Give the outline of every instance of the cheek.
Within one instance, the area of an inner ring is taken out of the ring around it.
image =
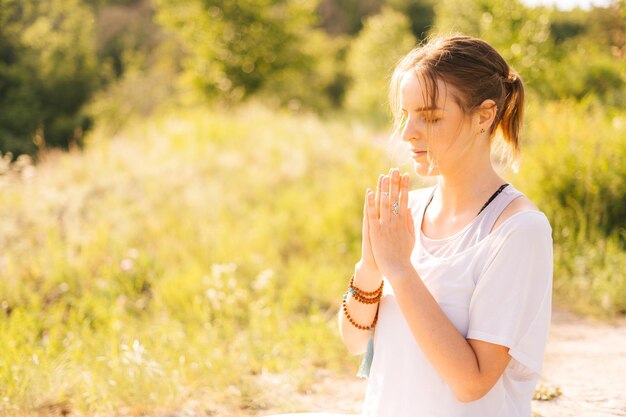
[[[446,129],[438,125],[434,125],[428,132],[427,139],[427,145],[431,152],[439,152],[444,149],[448,146],[449,140]]]

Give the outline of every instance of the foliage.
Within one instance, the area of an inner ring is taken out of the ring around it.
[[[302,52],[311,59],[307,67],[298,68],[294,67],[286,69],[266,79],[263,86],[256,96],[269,106],[276,108],[281,106],[296,110],[303,108],[323,114],[335,111],[342,107],[348,75],[345,62],[346,51],[348,46],[348,39],[344,37],[329,38],[322,30],[310,31],[307,41],[301,45]]]
[[[424,38],[428,32],[460,31],[487,39],[522,75],[527,87],[545,100],[573,98],[579,101],[595,97],[614,109],[626,105],[626,3],[622,0],[605,7],[569,11],[525,6],[518,0],[507,2],[500,0],[443,1],[371,0],[364,2],[349,0],[182,0],[42,0],[0,0],[0,150],[34,155],[38,149],[81,143],[83,132],[90,127],[93,118],[113,125],[133,114],[148,114],[162,103],[194,90],[202,97],[232,105],[253,97],[272,107],[303,108],[325,114],[345,107],[377,122],[385,121],[385,76],[411,40]],[[380,33],[362,25],[366,18],[385,27]]]
[[[190,55],[186,63],[195,84],[210,97],[220,96],[232,100],[241,100],[260,90],[268,79],[279,77],[286,72],[304,70],[313,64],[312,57],[305,54],[302,49],[309,31],[315,22],[313,11],[316,5],[314,1],[264,0],[260,2],[247,0],[233,1],[211,0],[207,1],[191,0],[184,3],[172,0],[158,0],[158,21],[177,32]]]
[[[92,16],[89,9],[79,0],[27,0],[23,1],[3,0],[0,15],[0,101],[0,149],[17,153],[34,153],[35,147],[56,146],[68,147],[71,142],[81,142],[83,131],[90,123],[81,113],[80,108],[97,86],[95,54],[90,41]]]
[[[439,32],[459,31],[485,39],[499,51],[511,66],[521,74],[526,86],[544,99],[583,98],[594,96],[611,106],[622,107],[626,102],[626,75],[624,68],[626,20],[620,17],[622,6],[616,4],[607,8],[594,8],[587,12],[578,9],[568,12],[539,7],[531,8],[523,5],[520,1],[476,0],[468,2],[457,0],[444,0],[436,6],[436,27]]]
[[[389,82],[395,64],[400,58],[414,47],[416,41],[411,33],[408,19],[403,15],[389,8],[385,8],[380,14],[370,18],[365,23],[364,28],[352,44],[347,59],[348,71],[351,77],[351,85],[346,96],[346,105],[347,109],[375,122],[388,122],[390,118],[388,99]]]
[[[541,91],[544,74],[548,70],[553,47],[550,35],[550,11],[546,9],[525,7],[519,0],[506,1],[496,0],[475,0],[471,1],[453,0],[443,0],[436,5],[435,29],[439,32],[460,32],[484,39],[494,47],[515,70],[519,72],[527,85],[537,91]]]
[[[168,44],[169,40],[163,29],[153,21],[154,11],[149,0],[119,0],[112,2],[101,1],[95,9],[95,21],[93,32],[98,61],[102,69],[111,73],[99,74],[107,83],[123,77],[127,70],[133,71],[139,69],[148,72],[154,67],[158,67],[161,63],[153,59],[154,51],[159,49],[162,43]],[[170,56],[170,65],[175,65],[177,56]]]
[[[351,0],[320,0],[317,9],[317,13],[320,17],[320,24],[329,35],[334,36],[347,35],[354,36],[362,29],[364,20],[369,16],[376,14],[380,11],[381,4],[381,0],[371,0],[367,1]]]
[[[597,102],[578,103],[571,101],[534,105],[529,108],[526,136],[529,142],[525,147],[518,181],[520,188],[536,202],[552,222],[555,245],[555,292],[557,297],[579,310],[589,313],[626,312],[626,278],[623,273],[626,267],[626,167],[622,162],[626,156],[626,115],[622,112],[607,114]]]
[[[410,22],[411,31],[414,37],[420,40],[425,39],[430,31],[433,29],[435,14],[435,6],[436,2],[432,0],[386,0],[385,4],[397,11],[406,15]]]
[[[349,35],[354,38],[362,29],[364,21],[368,18],[380,13],[385,6],[404,14],[409,20],[412,33],[417,39],[424,39],[432,25],[434,17],[434,0],[369,0],[365,1],[355,0],[321,0],[317,9],[317,13],[320,18],[320,24],[326,33],[333,36]]]
[[[569,52],[553,62],[549,71],[544,74],[544,86],[542,94],[549,97],[573,98],[578,100],[593,99],[601,100],[607,108],[615,107],[620,108],[626,104],[626,73],[623,69],[624,61],[612,57],[599,51],[597,45],[591,40],[574,39],[563,42],[563,48]]]
[[[540,401],[550,401],[561,396],[563,394],[559,386],[547,386],[541,383],[540,386],[536,388],[532,399]]]

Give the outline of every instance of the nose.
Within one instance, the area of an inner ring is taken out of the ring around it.
[[[409,116],[406,120],[404,127],[402,131],[401,139],[404,141],[409,142],[413,141],[418,140],[424,137],[419,124],[415,118]]]

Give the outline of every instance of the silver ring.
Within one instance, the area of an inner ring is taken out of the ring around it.
[[[383,196],[383,195],[387,197],[389,197],[389,192],[381,192],[381,196]]]
[[[397,201],[393,203],[392,207],[392,211],[394,215],[398,215],[399,213],[399,204]]]

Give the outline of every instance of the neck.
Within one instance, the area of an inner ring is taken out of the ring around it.
[[[504,181],[493,169],[488,152],[476,153],[474,158],[464,158],[463,164],[455,164],[455,167],[447,172],[442,172],[438,178],[438,187],[434,201],[438,200],[438,212],[443,215],[453,217],[467,212],[468,210],[472,212],[480,209],[487,199]]]

